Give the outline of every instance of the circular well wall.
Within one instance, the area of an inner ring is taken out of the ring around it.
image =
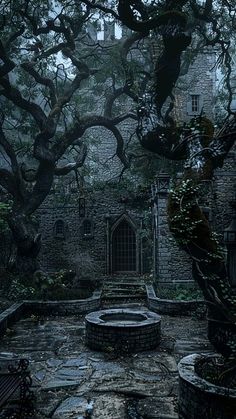
[[[153,349],[157,347],[160,341],[161,327],[161,320],[160,316],[153,312],[142,310],[120,309],[109,309],[90,313],[85,317],[86,321],[86,345],[92,349],[102,351],[108,352],[112,350],[117,350],[123,352],[138,352]]]

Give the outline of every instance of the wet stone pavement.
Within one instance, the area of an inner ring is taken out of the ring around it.
[[[177,363],[183,356],[195,352],[210,352],[211,348],[206,338],[206,321],[188,317],[172,317],[162,315],[162,338],[159,347],[155,350],[127,355],[112,350],[108,353],[95,352],[85,347],[84,339],[85,329],[84,316],[56,317],[39,317],[33,316],[23,319],[14,325],[1,340],[0,347],[0,357],[27,357],[30,361],[30,368],[33,380],[33,389],[37,397],[35,418],[69,419],[178,419],[177,402],[178,384]]]

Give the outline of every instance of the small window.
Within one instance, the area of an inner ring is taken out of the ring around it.
[[[193,93],[189,95],[189,98],[187,102],[187,114],[190,115],[198,115],[201,113],[203,106],[203,97],[202,95]]]
[[[200,112],[200,96],[198,95],[191,95],[191,103],[192,111],[193,113],[198,112]]]
[[[90,235],[92,231],[91,221],[89,220],[85,220],[83,224],[83,234],[86,235]]]
[[[93,237],[93,224],[91,220],[90,219],[86,219],[83,221],[82,228],[82,232],[83,238],[89,238]]]
[[[55,222],[54,229],[54,237],[56,238],[65,239],[65,224],[63,220],[58,220]]]

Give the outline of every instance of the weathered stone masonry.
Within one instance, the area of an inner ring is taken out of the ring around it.
[[[106,188],[102,191],[95,191],[85,196],[85,216],[80,217],[79,212],[79,196],[76,192],[72,197],[68,195],[67,200],[68,203],[58,205],[55,201],[55,197],[52,194],[38,212],[43,245],[40,254],[40,258],[41,268],[50,271],[55,271],[73,266],[73,261],[77,254],[88,253],[99,265],[100,274],[108,274],[112,272],[112,267],[111,230],[114,223],[125,217],[132,225],[135,231],[137,244],[137,268],[136,273],[141,273],[150,270],[149,261],[152,255],[152,249],[147,244],[146,240],[141,237],[141,232],[144,227],[143,218],[143,210],[134,207],[131,197],[124,202],[120,193],[109,188]],[[57,220],[63,220],[65,227],[65,233],[64,237],[55,237],[55,224]],[[90,220],[92,228],[91,234],[87,235],[83,233],[83,224],[85,220]]]
[[[170,185],[170,177],[167,175],[160,174],[152,188],[153,202],[154,236],[155,257],[154,264],[155,275],[159,285],[166,285],[192,282],[191,265],[191,259],[184,251],[180,250],[174,241],[168,227],[167,212],[168,193]],[[203,182],[201,189],[200,205],[214,231],[218,233],[221,244],[223,245],[223,231],[229,224],[233,215],[233,209],[230,204],[234,197],[235,193],[235,177],[236,173],[235,166],[236,154],[233,150],[226,159],[222,168],[216,171],[213,180],[209,182]]]

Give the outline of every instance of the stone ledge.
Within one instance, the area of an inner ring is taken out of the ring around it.
[[[28,314],[34,314],[57,315],[66,315],[83,314],[99,309],[101,304],[101,291],[95,291],[91,297],[86,299],[76,300],[43,301],[39,300],[25,300],[21,303],[16,303],[1,313],[0,314],[0,336],[5,334],[6,330],[14,323],[18,321],[23,315]]]
[[[190,314],[200,307],[205,308],[206,306],[204,300],[187,300],[189,301],[181,300],[176,300],[162,299],[157,297],[155,293],[154,289],[152,285],[146,285],[147,296],[148,304],[149,309],[161,314],[174,315],[186,315]]]
[[[53,301],[49,300],[48,301],[40,300],[28,300],[24,301],[25,307],[25,311],[33,313],[49,315],[67,315],[82,314],[90,312],[99,309],[101,304],[101,291],[95,291],[92,296],[86,299],[74,300],[57,300]]]
[[[14,323],[20,319],[24,312],[24,302],[20,303],[16,303],[11,306],[0,314],[0,336],[4,334],[9,327]]]

